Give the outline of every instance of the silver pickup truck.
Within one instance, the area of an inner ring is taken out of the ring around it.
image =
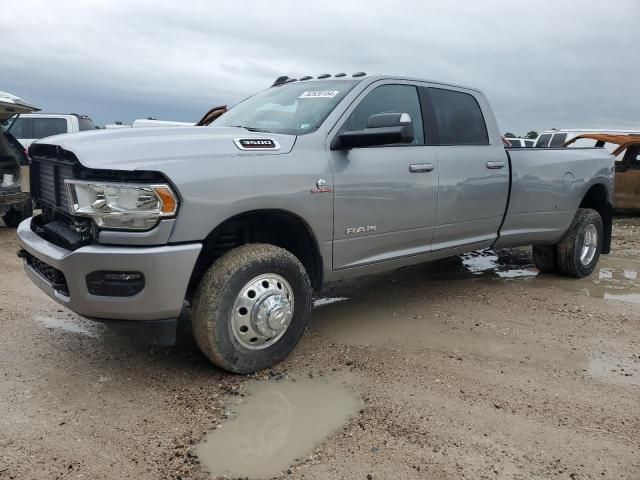
[[[541,270],[580,278],[593,272],[600,254],[610,252],[614,160],[605,149],[505,149],[486,97],[476,89],[405,77],[371,76],[360,74],[294,78],[280,77],[271,87],[243,101],[207,127],[128,129],[52,137],[32,145],[31,191],[42,213],[19,224],[18,233],[27,274],[50,297],[83,316],[146,331],[151,342],[168,343],[174,340],[177,320],[183,311],[190,313],[193,333],[202,351],[217,366],[235,372],[252,372],[272,366],[290,354],[303,333],[315,292],[328,282],[432,260],[478,249],[533,245],[534,260]]]

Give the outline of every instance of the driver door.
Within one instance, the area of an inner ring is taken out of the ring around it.
[[[425,146],[425,134],[419,94],[416,86],[407,82],[395,82],[384,84],[376,83],[368,88],[345,114],[346,118],[337,132],[363,130],[367,125],[368,118],[372,115],[383,113],[408,113],[411,117],[414,130],[414,139],[412,143],[358,148],[347,150],[329,150],[334,179],[334,216],[333,269],[342,269],[366,265],[429,252],[435,224],[438,181],[438,165],[433,146]]]

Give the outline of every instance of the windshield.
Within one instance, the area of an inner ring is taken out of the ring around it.
[[[213,122],[210,126],[219,127],[237,126],[256,131],[300,135],[312,132],[317,129],[329,114],[352,88],[357,84],[358,80],[333,80],[329,81],[314,81],[294,82],[262,91],[238,104]]]

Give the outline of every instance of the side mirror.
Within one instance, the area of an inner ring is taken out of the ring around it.
[[[375,146],[388,145],[402,143],[411,143],[414,138],[414,134],[412,120],[408,113],[383,113],[371,115],[368,119],[366,129],[354,131],[345,131],[335,136],[331,144],[331,149],[336,150]]]

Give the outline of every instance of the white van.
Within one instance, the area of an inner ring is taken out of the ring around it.
[[[563,144],[579,135],[590,133],[612,134],[619,135],[640,135],[640,130],[608,129],[551,129],[541,133],[536,140],[535,148],[555,148],[562,147]],[[594,140],[584,139],[580,139],[570,146],[573,147],[592,147],[596,144]],[[604,144],[609,151],[613,151],[618,146],[613,144]]]

